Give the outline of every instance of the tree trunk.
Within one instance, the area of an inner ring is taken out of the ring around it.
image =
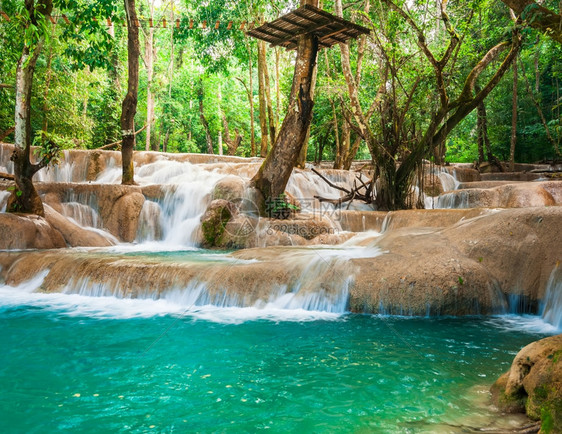
[[[170,132],[169,127],[166,131],[165,137],[164,138],[162,152],[167,152],[168,142],[169,142]]]
[[[218,114],[219,120],[221,119],[225,119],[224,115],[221,108],[222,102],[222,98],[221,85],[219,81],[218,88]],[[223,155],[223,141],[222,132],[219,126],[218,137],[218,155]]]
[[[226,117],[224,113],[222,113],[222,118],[224,133],[224,139],[227,146],[227,155],[235,155],[238,148],[242,140],[242,137],[237,129],[235,129],[236,136],[234,140],[232,140],[230,133],[229,125]]]
[[[562,9],[561,14],[557,14],[532,0],[503,0],[501,1],[511,8],[517,15],[521,15],[528,25],[539,30],[551,38],[562,44]]]
[[[51,42],[49,45],[49,53],[47,59],[45,86],[43,98],[43,106],[42,108],[43,114],[42,131],[47,132],[48,126],[48,113],[49,109],[48,98],[52,76],[52,68],[53,48],[53,44],[52,40],[54,39],[55,26],[53,24],[51,35]]]
[[[247,42],[249,65],[248,64],[249,74],[249,89],[242,80],[240,80],[244,85],[246,89],[248,96],[250,108],[250,130],[251,138],[250,136],[251,144],[251,151],[250,153],[251,157],[256,156],[255,131],[255,116],[254,112],[253,89],[253,75],[252,58],[252,54],[251,47],[249,42]]]
[[[265,48],[262,50],[261,46],[265,46],[265,42],[258,40],[257,44],[258,46],[258,76],[259,116],[259,120],[261,133],[260,156],[265,157],[268,151],[268,139],[267,116],[267,107],[265,86],[265,76],[264,69],[268,67],[264,64],[264,57],[262,56],[262,52]]]
[[[306,165],[307,154],[310,137],[310,125],[309,125],[304,143],[299,154],[298,160],[296,166],[296,167],[304,169]],[[312,88],[311,95],[312,100],[314,100],[314,91],[316,86],[317,78],[317,66],[315,66],[313,74],[311,88]]]
[[[32,181],[32,176],[49,162],[43,159],[39,164],[32,164],[30,160],[31,146],[31,99],[33,80],[36,63],[43,44],[43,35],[36,34],[36,43],[32,46],[24,42],[21,56],[17,64],[16,77],[15,132],[15,149],[11,159],[14,163],[14,173],[16,188],[8,200],[7,210],[11,212],[18,212],[34,214],[44,216],[44,207]],[[31,26],[35,26],[35,32],[40,33],[38,20],[35,9],[43,15],[43,20],[48,20],[52,10],[52,1],[44,0],[37,6],[33,0],[29,0],[24,3],[29,17],[25,24],[26,32]]]
[[[484,136],[487,135],[486,121],[485,116],[486,116],[484,102],[481,102],[477,108],[477,133],[478,155],[478,163],[480,164],[485,161],[484,152]]]
[[[203,82],[201,78],[198,92],[199,106],[199,110],[200,120],[204,128],[206,136],[207,150],[207,154],[214,154],[213,148],[212,137],[209,125],[207,120],[204,114],[204,102],[203,104],[204,94]]]
[[[279,125],[279,118],[281,107],[280,77],[279,67],[280,59],[280,48],[275,46],[275,68],[276,78],[275,82],[276,90],[276,106],[275,121],[276,129]]]
[[[270,143],[272,144],[275,142],[276,132],[277,125],[275,120],[272,106],[271,91],[270,81],[267,63],[266,48],[266,43],[262,41],[262,60],[263,68],[262,68],[264,79],[264,83],[266,102],[268,118],[269,136]]]
[[[359,149],[361,142],[361,138],[357,137],[354,142],[346,156],[343,162],[343,167],[341,167],[345,170],[350,170],[352,164]]]
[[[135,133],[134,118],[137,110],[138,90],[139,56],[140,54],[138,28],[135,0],[124,0],[125,8],[127,16],[128,52],[128,90],[122,104],[121,122],[122,146],[122,184],[126,185],[130,185],[134,184],[134,168],[133,153],[135,145]]]
[[[154,59],[155,55],[154,48],[154,28],[150,27],[145,41],[145,63],[147,74],[147,112],[146,116],[147,120],[145,151],[151,150],[151,144],[152,126],[154,119],[154,98],[152,90],[154,67]]]
[[[342,146],[339,135],[339,124],[336,112],[335,104],[332,98],[330,98],[330,102],[332,109],[332,122],[334,129],[335,145],[335,149],[334,164],[332,168],[337,169],[341,168]]]
[[[510,171],[513,172],[515,167],[514,159],[515,157],[515,150],[517,138],[517,104],[518,82],[518,78],[517,57],[513,61],[513,85],[512,108],[512,121],[511,130],[510,153]]]
[[[299,36],[297,47],[297,54],[288,110],[276,140],[270,152],[257,173],[252,179],[252,185],[258,189],[266,200],[277,200],[283,193],[305,140],[312,117],[313,102],[311,94],[313,90],[313,76],[318,50],[318,39],[312,33]],[[317,6],[318,0],[305,0],[305,4]]]

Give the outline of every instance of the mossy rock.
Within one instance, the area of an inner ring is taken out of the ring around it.
[[[540,340],[526,346],[518,353],[513,362],[510,371],[502,375],[494,384],[491,389],[494,404],[502,411],[511,412],[525,412],[529,418],[541,421],[541,433],[562,433],[562,334]]]
[[[209,248],[216,247],[221,245],[221,239],[224,233],[227,224],[236,212],[236,207],[230,202],[222,199],[218,199],[212,201],[201,219],[201,224],[203,239],[203,247]]]

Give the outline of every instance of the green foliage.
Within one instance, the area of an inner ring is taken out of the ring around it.
[[[72,24],[68,25],[60,18],[55,27],[37,11],[37,19],[32,23],[21,0],[3,0],[2,9],[13,19],[0,21],[0,83],[14,85],[16,68],[24,42],[34,47],[43,42],[35,73],[32,101],[32,130],[57,133],[53,142],[68,146],[93,149],[121,139],[119,120],[127,79],[127,46],[123,3],[110,0],[54,0],[54,15],[66,15]],[[168,18],[168,28],[156,28],[154,34],[156,52],[152,89],[156,103],[152,135],[160,150],[167,141],[167,152],[206,152],[205,132],[200,121],[196,86],[201,78],[205,90],[203,104],[216,150],[219,131],[224,134],[222,120],[219,114],[218,88],[220,83],[222,96],[221,109],[227,119],[231,136],[237,129],[243,138],[237,154],[250,156],[250,110],[245,86],[253,79],[251,97],[255,105],[255,140],[259,145],[257,54],[256,41],[239,30],[241,23],[269,21],[298,6],[295,0],[257,0],[192,2],[179,0],[174,2],[174,16],[182,21],[178,30],[171,21],[171,3],[156,3],[154,21]],[[405,93],[419,80],[405,119],[410,138],[417,137],[427,126],[437,101],[432,69],[424,59],[410,25],[399,16],[374,2],[368,14],[363,13],[363,3],[344,2],[344,18],[370,26],[373,31],[367,43],[358,95],[365,111],[369,109],[380,87],[393,85],[401,94],[396,97],[401,106],[406,103]],[[547,135],[533,100],[538,101],[546,120],[550,134],[562,146],[562,62],[562,46],[529,28],[520,57],[519,108],[516,161],[527,162],[556,158],[554,147]],[[457,95],[468,72],[492,45],[509,37],[513,25],[507,7],[497,0],[474,0],[467,2],[448,2],[448,13],[463,42],[455,53],[454,67],[445,71],[447,91],[452,99]],[[346,122],[342,106],[349,106],[348,90],[342,72],[339,49],[337,46],[319,53],[314,115],[308,150],[308,160],[333,159],[336,154],[336,134],[340,140]],[[504,159],[508,156],[511,119],[512,75],[508,73],[485,102],[488,113],[488,131],[494,154]],[[281,125],[292,80],[294,53],[267,47],[267,58],[273,109]],[[428,37],[428,45],[438,58],[446,51],[447,39],[443,23],[435,20],[435,2],[422,0],[407,4],[412,17]],[[448,136],[446,160],[472,162],[477,159],[476,113],[472,113]],[[15,88],[2,87],[0,91],[0,133],[14,126]],[[147,73],[141,62],[138,111],[135,121],[138,129],[146,124]],[[378,106],[370,121],[370,128],[382,141],[395,125],[383,123]],[[142,27],[139,44],[143,54],[149,11],[148,0],[136,0]],[[399,83],[384,83],[383,54],[390,57],[399,70]],[[350,42],[352,70],[357,67],[357,42]],[[356,159],[371,159],[366,145],[362,140]],[[144,149],[144,132],[137,136],[137,149]],[[477,81],[484,84],[497,61]],[[325,10],[333,13],[333,0],[322,4]],[[279,84],[276,83],[276,53],[279,57]],[[107,18],[114,24],[112,32],[108,31]],[[529,81],[532,94],[527,91],[524,76]],[[356,132],[351,131],[350,143],[355,142]],[[207,29],[200,28],[203,20],[207,20]],[[278,102],[276,84],[281,91]],[[556,1],[545,3],[554,8]],[[196,25],[190,29],[190,19]],[[231,20],[232,30],[226,29]]]
[[[74,147],[74,143],[66,138],[53,133],[37,131],[32,144],[36,147],[34,153],[38,160],[47,163],[45,164],[59,164],[63,149],[71,149]]]

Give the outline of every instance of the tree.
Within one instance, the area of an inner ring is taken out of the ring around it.
[[[122,104],[121,122],[122,146],[122,184],[126,185],[130,185],[134,184],[134,171],[133,152],[135,145],[135,128],[134,119],[137,107],[138,95],[139,57],[140,53],[139,42],[139,24],[136,13],[135,0],[124,0],[127,21],[128,49],[128,86],[127,93]]]
[[[313,101],[312,97],[314,68],[316,63],[318,48],[318,39],[314,34],[309,33],[298,36],[297,52],[288,110],[274,144],[258,172],[251,180],[251,184],[259,190],[265,200],[275,200],[281,197],[284,191],[305,140],[312,118]],[[318,0],[301,0],[301,5],[318,6]]]
[[[435,153],[438,161],[444,153],[444,143],[450,132],[489,95],[508,69],[519,50],[522,41],[516,28],[510,41],[502,41],[487,51],[485,55],[471,67],[457,97],[453,99],[450,95],[455,89],[448,85],[457,57],[462,38],[453,27],[447,13],[447,1],[441,1],[441,16],[448,41],[438,57],[431,48],[428,39],[411,14],[389,0],[381,0],[388,7],[387,11],[379,10],[380,17],[388,15],[387,21],[375,26],[373,22],[375,44],[389,69],[389,76],[380,105],[377,109],[379,124],[373,129],[365,117],[348,59],[347,48],[341,43],[342,66],[346,80],[352,109],[346,116],[352,120],[356,131],[366,142],[376,167],[377,187],[376,204],[381,209],[400,209],[414,205],[409,201],[414,174],[424,159]],[[500,54],[509,49],[500,65],[479,92],[474,92],[477,80]],[[413,33],[418,50],[404,51],[402,47],[408,42],[395,40],[401,30]],[[398,18],[406,28],[396,28]],[[422,77],[431,77],[433,83],[422,81]],[[410,77],[413,70],[417,77]]]
[[[542,32],[553,39],[562,44],[562,15],[557,14],[543,6],[532,0],[501,0],[518,15],[530,26],[541,31]]]
[[[53,8],[52,0],[25,0],[24,7],[21,11],[24,30],[24,40],[22,53],[17,64],[16,81],[15,124],[15,149],[12,157],[16,187],[9,199],[8,206],[8,211],[37,214],[43,216],[44,212],[41,200],[33,184],[32,179],[35,173],[48,165],[51,160],[55,158],[56,148],[50,143],[39,162],[33,165],[30,160],[32,140],[31,119],[31,102],[33,81],[36,64],[47,32],[48,20]]]

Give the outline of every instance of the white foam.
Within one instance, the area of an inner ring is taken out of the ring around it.
[[[275,302],[249,307],[219,307],[211,305],[198,306],[194,304],[197,293],[193,297],[179,298],[172,295],[168,298],[160,299],[130,299],[107,296],[94,297],[77,294],[49,293],[42,293],[32,292],[39,288],[48,272],[46,272],[17,287],[4,286],[0,287],[0,310],[26,306],[44,309],[62,315],[76,317],[87,317],[103,319],[119,319],[146,318],[169,315],[174,317],[222,323],[237,324],[249,321],[264,320],[279,322],[284,321],[297,321],[334,320],[340,318],[342,314],[319,311],[307,310],[300,308],[284,308],[282,302]]]
[[[547,323],[551,324],[559,330],[562,330],[562,269],[557,265],[552,272],[546,287],[545,297],[541,305],[541,313],[542,317]]]
[[[512,331],[516,330],[525,332],[543,334],[556,334],[560,332],[559,328],[547,322],[539,316],[533,315],[502,315],[489,318],[489,322],[493,323],[496,327],[504,329],[507,331]]]

